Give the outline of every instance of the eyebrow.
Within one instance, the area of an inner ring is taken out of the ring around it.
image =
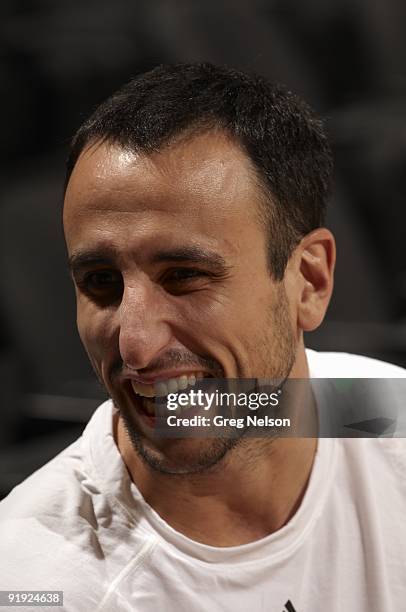
[[[153,264],[168,262],[181,263],[198,263],[207,265],[221,273],[225,273],[229,268],[224,258],[217,253],[197,246],[186,246],[172,249],[161,250],[153,254],[149,261]],[[68,264],[69,269],[73,274],[78,272],[82,269],[95,265],[113,265],[116,258],[114,252],[109,250],[103,250],[103,252],[95,251],[81,251],[74,253],[69,257]]]
[[[162,250],[153,255],[151,259],[151,263],[172,262],[181,262],[200,263],[208,265],[218,269],[227,270],[228,267],[224,258],[216,252],[210,251],[197,246],[191,246],[187,247],[181,247],[174,249]]]
[[[82,269],[96,265],[112,265],[114,261],[114,257],[110,256],[102,255],[92,251],[85,251],[83,252],[78,252],[74,253],[69,257],[68,262],[68,267],[71,273],[74,274],[78,272]]]

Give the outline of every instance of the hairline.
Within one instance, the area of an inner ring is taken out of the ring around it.
[[[133,145],[129,139],[122,139],[106,134],[95,135],[85,140],[74,159],[74,163],[66,177],[64,188],[64,195],[66,195],[68,185],[75,168],[82,156],[93,147],[97,148],[104,145],[120,147],[123,151],[148,157],[152,155],[191,141],[196,137],[207,134],[221,134],[230,144],[241,152],[247,163],[247,174],[258,197],[255,203],[254,217],[260,229],[265,232],[267,252],[271,238],[270,232],[276,230],[276,204],[278,200],[258,167],[250,155],[241,139],[233,132],[215,120],[210,120],[204,117],[200,120],[195,121],[164,139],[153,147],[138,147]],[[269,271],[274,274],[268,251],[266,257]],[[284,221],[289,226],[286,215]]]

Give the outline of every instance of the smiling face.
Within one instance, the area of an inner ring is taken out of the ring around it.
[[[295,295],[290,289],[293,283],[274,283],[267,264],[267,236],[258,219],[259,192],[249,160],[243,152],[224,135],[208,133],[185,140],[150,155],[134,154],[112,144],[99,144],[86,148],[77,162],[67,188],[64,212],[65,233],[76,290],[79,333],[94,368],[120,412],[135,448],[150,465],[166,472],[194,472],[214,464],[228,451],[230,441],[191,439],[155,439],[147,412],[150,406],[139,395],[152,395],[158,381],[164,381],[167,390],[184,387],[196,376],[256,378],[287,377],[291,372],[305,375],[297,367],[297,348],[301,336],[296,324]]]

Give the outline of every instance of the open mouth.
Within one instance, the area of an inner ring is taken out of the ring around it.
[[[205,379],[213,378],[213,376],[197,370],[196,372],[185,374],[178,377],[155,382],[151,384],[140,383],[135,381],[129,381],[129,390],[135,404],[137,410],[150,426],[154,426],[158,416],[162,418],[168,416],[167,400],[169,394],[177,394],[183,392],[187,393],[197,385],[200,387],[199,382]],[[182,406],[178,404],[175,414],[180,416],[192,408],[188,405]]]

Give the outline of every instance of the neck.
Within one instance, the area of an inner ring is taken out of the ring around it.
[[[308,483],[317,447],[316,437],[246,438],[227,454],[216,466],[198,474],[182,475],[169,475],[158,472],[145,463],[134,450],[127,434],[120,415],[115,425],[116,442],[132,479],[149,505],[171,526],[191,539],[208,545],[221,547],[241,545],[260,539],[280,529],[291,519],[300,505]],[[302,414],[313,415],[311,431],[317,431],[317,417],[312,393],[299,401]],[[307,378],[307,365],[304,361],[292,376]]]
[[[228,457],[218,464],[216,469],[201,474],[173,476],[159,473],[145,464],[132,449],[123,425],[119,419],[117,429],[118,446],[132,478],[146,501],[168,524],[191,539],[208,545],[221,547],[245,544],[262,538],[278,530],[289,521],[299,507],[307,486],[317,446],[317,440],[313,438],[250,439],[246,441],[230,452]]]

